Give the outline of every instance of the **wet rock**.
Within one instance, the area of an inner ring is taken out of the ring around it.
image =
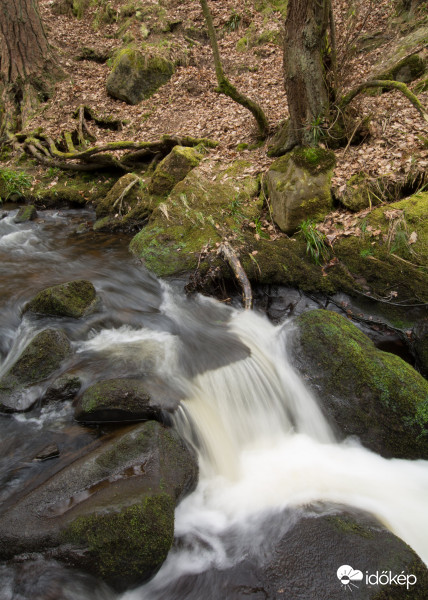
[[[58,457],[60,453],[59,449],[57,445],[58,444],[52,443],[54,444],[50,444],[41,450],[34,458],[34,460],[43,461]]]
[[[314,310],[299,316],[296,320],[297,330],[292,350],[295,365],[316,394],[323,409],[343,437],[351,435],[358,436],[365,446],[386,457],[411,458],[428,458],[428,437],[426,433],[428,418],[426,407],[428,403],[428,382],[407,363],[397,356],[376,349],[372,341],[345,318],[335,313],[323,310]]]
[[[27,205],[20,208],[17,214],[14,219],[14,223],[18,223],[16,224],[27,222],[33,220],[37,218],[37,213],[36,209],[34,205]]]
[[[79,421],[88,423],[93,422],[112,422],[148,420],[153,419],[163,421],[163,411],[162,402],[158,401],[156,397],[152,397],[144,381],[137,379],[112,379],[98,382],[88,388],[78,400],[75,409],[75,418]]]
[[[151,96],[157,89],[168,81],[172,75],[174,69],[172,63],[160,56],[146,56],[134,49],[130,48],[125,48],[118,53],[116,57],[110,74],[107,79],[106,85],[108,94],[113,97],[134,105]]]
[[[414,551],[369,514],[351,508],[334,506],[320,506],[315,510],[289,510],[252,525],[251,535],[242,541],[239,530],[227,531],[223,542],[228,551],[228,564],[223,568],[212,568],[199,574],[182,576],[174,585],[174,600],[198,600],[204,597],[240,600],[292,599],[297,600],[319,599],[326,600],[342,600],[346,594],[357,600],[406,600],[412,598],[423,600],[428,594],[428,569]],[[408,580],[414,583],[407,588],[407,577],[402,585],[376,582],[376,574],[386,573],[397,576],[402,573],[416,576]],[[240,539],[243,548],[239,553],[231,546],[230,539]],[[347,567],[359,572],[353,579],[346,579]],[[210,595],[210,590],[221,590],[221,594]],[[370,584],[366,580],[366,574],[371,575]]]
[[[43,560],[37,557],[31,560],[23,561],[13,561],[7,565],[0,567],[0,576],[4,589],[10,590],[10,595],[1,596],[3,600],[114,600],[118,597],[109,587],[90,575],[66,568],[54,560]]]
[[[61,316],[79,318],[85,315],[95,308],[97,298],[95,288],[91,282],[84,280],[77,280],[50,287],[45,289],[40,292],[28,303],[24,307],[23,312],[29,311],[41,315]]]
[[[62,330],[46,329],[36,335],[24,350],[22,354],[0,381],[0,410],[10,412],[28,410],[38,397],[31,394],[26,394],[27,388],[48,379],[53,373],[59,369],[63,360],[72,354],[71,344],[67,336]]]
[[[54,402],[70,400],[74,399],[81,387],[81,382],[79,378],[70,374],[66,374],[53,381],[46,391],[42,399],[42,404],[48,404]]]
[[[424,320],[417,323],[413,331],[414,339],[415,337],[414,345],[416,356],[416,364],[422,374],[426,377],[428,377],[428,319],[424,319]]]
[[[153,575],[165,559],[173,541],[174,507],[178,501],[195,487],[197,479],[197,465],[193,454],[174,430],[168,429],[153,420],[110,435],[102,445],[59,471],[30,492],[17,490],[16,495],[0,515],[0,557],[6,559],[23,553],[36,552],[96,575],[119,590],[138,583]]]
[[[295,150],[277,159],[271,166],[265,177],[266,188],[271,202],[274,220],[281,230],[288,234],[294,233],[305,219],[322,220],[332,207],[332,199],[330,189],[330,183],[335,162],[334,154],[330,151],[312,148]]]
[[[153,194],[162,195],[168,194],[178,182],[183,180],[190,171],[199,164],[202,156],[195,148],[180,146],[176,145],[171,151],[157,166],[155,170],[149,185],[149,192]]]

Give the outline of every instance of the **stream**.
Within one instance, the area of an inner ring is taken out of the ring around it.
[[[221,572],[238,564],[244,556],[258,556],[269,551],[269,539],[279,534],[277,514],[292,515],[290,509],[322,501],[347,505],[370,512],[410,546],[428,563],[428,461],[387,460],[361,447],[355,438],[337,443],[316,402],[290,364],[286,355],[293,327],[292,319],[275,326],[261,313],[241,310],[204,297],[187,298],[181,281],[162,283],[127,253],[127,236],[75,232],[80,223],[94,220],[91,211],[42,211],[37,221],[15,225],[16,207],[10,206],[8,215],[0,221],[1,308],[0,313],[0,378],[35,334],[48,326],[63,328],[73,343],[74,355],[66,364],[67,371],[79,376],[85,387],[103,378],[149,375],[162,380],[182,402],[173,417],[174,425],[198,450],[200,473],[198,487],[176,507],[175,534],[177,541],[158,574],[146,584],[120,595],[85,575],[45,560],[39,575],[34,567],[0,564],[0,600],[66,599],[97,600],[180,600],[189,599],[220,600]],[[42,481],[48,464],[33,459],[47,441],[55,441],[61,449],[60,466],[72,462],[101,432],[75,424],[71,402],[37,405],[30,412],[0,416],[0,502],[6,507],[18,490]],[[102,301],[97,311],[83,319],[35,318],[21,312],[24,305],[42,288],[74,279],[88,279],[93,283]],[[216,575],[206,576],[215,567]]]

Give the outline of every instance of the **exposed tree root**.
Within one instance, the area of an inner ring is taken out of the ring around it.
[[[395,89],[401,92],[405,96],[421,115],[427,123],[428,121],[428,114],[424,107],[413,92],[403,83],[401,82],[390,80],[369,80],[355,87],[347,94],[343,97],[339,104],[339,109],[343,111],[357,95],[370,88],[374,88]]]
[[[125,141],[113,142],[98,146],[94,145],[82,150],[75,146],[85,146],[87,139],[93,143],[96,139],[86,123],[87,116],[97,121],[93,114],[88,107],[81,105],[76,113],[78,124],[75,132],[64,132],[61,142],[54,141],[51,137],[35,133],[28,135],[24,133],[13,134],[9,133],[7,137],[7,143],[24,152],[45,166],[76,171],[93,171],[103,169],[116,169],[126,172],[130,172],[140,164],[149,162],[155,158],[164,158],[176,145],[189,146],[195,146],[201,144],[209,148],[217,147],[217,142],[204,138],[195,138],[188,136],[162,136],[160,140],[155,142],[139,142]]]

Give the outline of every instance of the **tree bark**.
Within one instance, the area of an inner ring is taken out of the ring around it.
[[[54,63],[54,57],[46,36],[38,8],[38,0],[0,0],[0,78],[2,86],[3,116],[1,130],[16,130],[22,128],[22,123],[37,103],[39,96],[46,97],[49,87],[49,75],[53,75],[57,70]]]
[[[287,16],[285,23],[284,62],[284,80],[288,103],[290,118],[288,129],[288,138],[284,150],[286,151],[297,145],[312,145],[317,142],[315,128],[327,112],[329,104],[329,97],[323,63],[322,53],[325,46],[327,30],[331,13],[329,0],[289,0]]]

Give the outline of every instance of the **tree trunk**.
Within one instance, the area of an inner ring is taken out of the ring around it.
[[[47,39],[39,13],[37,0],[0,0],[0,54],[1,58],[0,73],[2,88],[3,117],[1,125],[1,131],[16,130],[22,128],[23,123],[40,98],[45,99],[50,85],[49,76],[53,75],[55,71],[53,55]]]
[[[284,151],[288,150],[297,145],[313,145],[317,143],[317,135],[320,129],[320,125],[328,110],[329,98],[323,61],[323,52],[325,48],[327,31],[330,15],[330,0],[289,0],[287,16],[285,24],[284,59],[284,67],[285,89],[287,96],[290,118],[288,128],[288,136]]]

